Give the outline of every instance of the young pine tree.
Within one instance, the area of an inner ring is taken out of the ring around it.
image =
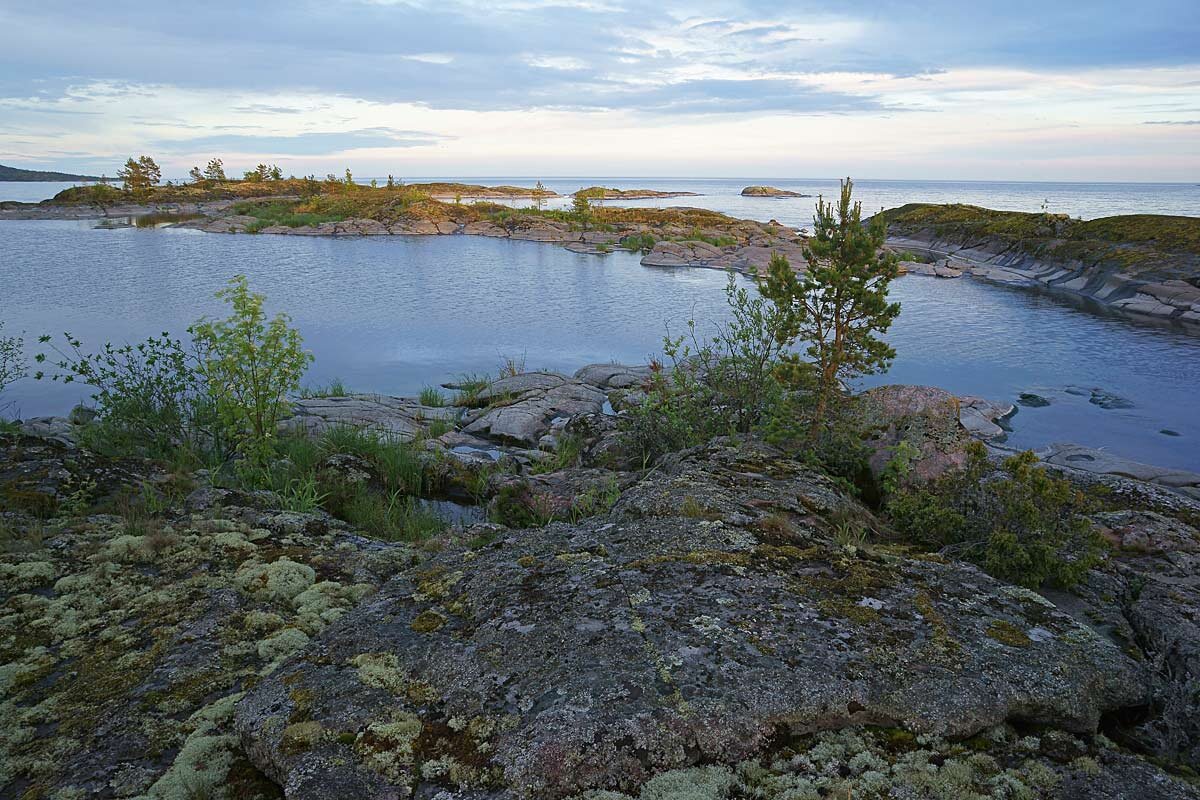
[[[861,203],[852,200],[852,182],[848,177],[842,184],[837,206],[819,199],[814,220],[814,233],[803,249],[808,266],[806,274],[797,275],[783,256],[774,257],[759,291],[792,318],[786,333],[807,342],[815,379],[815,403],[810,431],[816,433],[846,380],[885,369],[896,352],[878,336],[888,329],[900,310],[900,303],[888,303],[888,283],[899,274],[895,254],[879,252],[887,233],[883,221],[878,216],[865,226],[862,221]]]

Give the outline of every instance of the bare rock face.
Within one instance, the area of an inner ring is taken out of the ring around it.
[[[1200,533],[1190,525],[1160,513],[1145,511],[1119,511],[1095,515],[1097,526],[1114,547],[1108,565],[1091,573],[1073,595],[1051,594],[1051,599],[1079,618],[1089,618],[1118,645],[1140,655],[1147,667],[1150,693],[1147,718],[1125,733],[1131,743],[1164,759],[1180,761],[1194,768],[1200,767]]]
[[[410,440],[426,429],[430,421],[439,420],[455,422],[461,414],[461,409],[454,407],[435,407],[423,406],[415,399],[375,395],[355,395],[308,398],[296,401],[292,408],[293,415],[282,423],[283,428],[305,431],[310,434],[318,434],[335,427],[358,427],[404,441]]]
[[[887,385],[868,390],[859,398],[866,418],[877,432],[868,443],[873,451],[870,461],[872,472],[879,476],[893,455],[896,445],[905,440],[920,452],[911,466],[912,480],[924,482],[936,478],[948,471],[965,466],[970,435],[959,422],[960,400],[950,392],[934,387],[902,385]]]
[[[634,792],[657,774],[703,764],[733,767],[796,735],[869,723],[933,735],[968,736],[1014,718],[1089,733],[1105,711],[1143,703],[1142,671],[1133,659],[1032,592],[998,583],[972,567],[911,558],[884,548],[866,551],[833,544],[819,520],[795,513],[786,523],[729,515],[712,503],[714,514],[630,517],[628,507],[617,507],[612,517],[517,532],[478,551],[449,550],[395,578],[250,692],[237,708],[236,727],[249,757],[292,798],[391,798],[425,796],[443,788],[513,797],[562,798],[596,787]],[[769,508],[788,503],[791,491],[837,503],[833,488],[799,470],[788,479],[764,450],[739,462],[716,446],[628,491],[644,497],[670,497],[683,477],[697,496],[736,502],[739,487],[720,484],[757,464],[775,488],[745,503]],[[704,475],[703,463],[720,462]]]
[[[578,380],[551,373],[525,373],[495,381],[477,395],[477,402],[494,404],[475,417],[463,428],[464,433],[517,444],[536,447],[544,436],[548,434],[557,421],[563,425],[574,416],[600,412],[606,400],[605,394],[598,388]]]
[[[575,372],[574,377],[586,383],[602,389],[627,389],[643,385],[651,376],[652,372],[649,366],[633,366],[611,363],[599,363],[584,366]]]

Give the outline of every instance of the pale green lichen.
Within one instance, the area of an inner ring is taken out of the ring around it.
[[[392,781],[407,783],[415,759],[414,746],[423,729],[420,719],[413,714],[399,713],[391,721],[373,723],[356,738],[354,749],[364,765]]]
[[[30,561],[16,564],[0,564],[0,583],[9,589],[7,591],[30,589],[48,585],[53,582],[57,576],[57,571],[53,563],[45,561]]]
[[[142,563],[154,561],[155,551],[148,536],[124,534],[116,537],[109,541],[105,548],[104,555],[107,559],[120,563]]]
[[[363,653],[354,657],[351,662],[357,669],[359,679],[366,685],[385,690],[398,695],[404,694],[408,687],[408,677],[405,671],[400,667],[398,658],[392,653]]]
[[[293,654],[307,645],[310,638],[302,631],[295,628],[285,628],[274,635],[258,643],[257,652],[260,658],[270,662],[277,662]]]
[[[309,566],[295,562],[284,556],[269,564],[264,564],[253,560],[245,562],[239,567],[234,577],[235,584],[248,594],[263,600],[280,603],[288,603],[315,583],[315,571]]]

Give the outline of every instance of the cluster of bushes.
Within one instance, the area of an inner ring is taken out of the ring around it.
[[[35,378],[91,385],[98,420],[87,429],[88,444],[98,451],[115,454],[135,453],[160,458],[188,458],[221,462],[236,454],[255,461],[269,457],[277,425],[290,393],[294,392],[312,359],[285,313],[268,320],[263,307],[265,296],[251,291],[245,276],[236,276],[216,295],[231,307],[227,319],[201,319],[188,329],[189,341],[164,333],[134,345],[105,345],[97,352],[86,352],[81,341],[67,333],[61,346],[45,335],[39,341],[50,346],[53,355],[37,354],[36,361],[42,365]]]
[[[970,446],[967,465],[927,485],[900,489],[888,498],[884,507],[891,524],[904,539],[953,557],[975,562],[990,574],[1013,583],[1036,589],[1046,583],[1066,587],[1076,584],[1103,554],[1103,542],[1086,516],[1090,509],[1086,496],[1067,481],[1040,468],[1032,451],[1007,457],[998,467],[988,459],[985,447],[977,441]]]

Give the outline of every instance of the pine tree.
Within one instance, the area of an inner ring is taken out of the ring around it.
[[[130,157],[122,168],[118,170],[117,176],[123,183],[125,190],[137,196],[145,195],[155,185],[161,180],[161,171],[153,159],[148,156],[142,156],[136,160]]]
[[[544,208],[546,203],[544,195],[548,193],[547,189],[539,179],[534,188],[534,202],[536,207],[540,212]]]
[[[793,271],[787,259],[777,254],[771,261],[766,278],[759,287],[762,294],[791,316],[785,334],[808,342],[807,352],[815,374],[816,394],[812,428],[815,433],[846,380],[886,369],[896,352],[877,335],[884,334],[900,311],[900,303],[888,303],[888,283],[899,274],[895,254],[880,252],[887,233],[883,220],[876,216],[865,226],[862,221],[861,203],[852,201],[852,182],[848,177],[841,185],[840,197],[836,207],[819,198],[814,219],[814,233],[802,250],[809,267],[803,276]]]
[[[204,172],[205,179],[211,181],[219,183],[227,180],[223,167],[223,160],[216,158],[209,161]]]

